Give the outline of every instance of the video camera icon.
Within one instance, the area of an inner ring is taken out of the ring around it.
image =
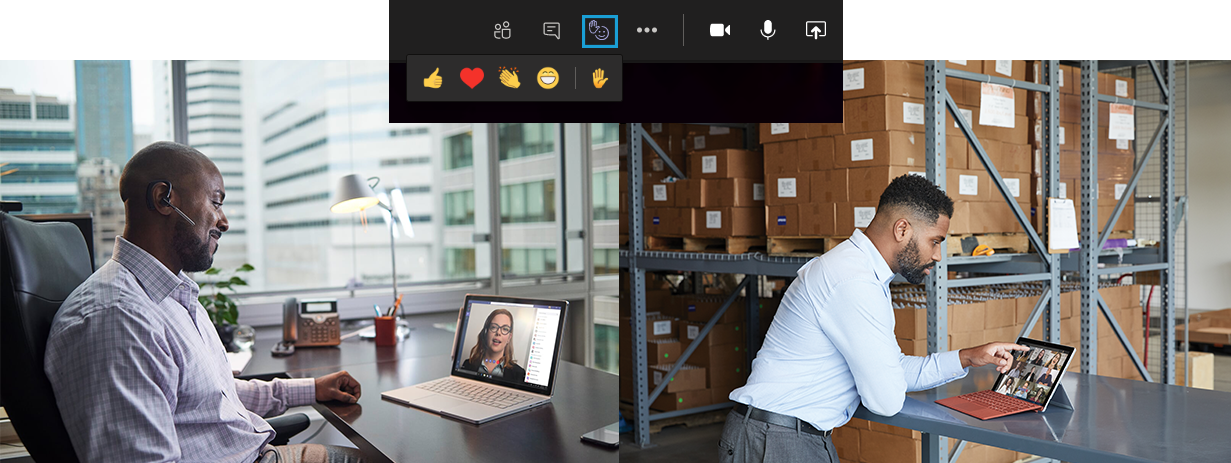
[[[724,36],[724,31],[727,36],[731,35],[730,25],[725,25],[722,23],[711,23],[709,26],[709,33],[711,37],[720,37]]]

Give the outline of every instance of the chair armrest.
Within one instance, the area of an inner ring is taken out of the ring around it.
[[[276,433],[275,438],[270,445],[287,445],[290,438],[308,428],[311,422],[305,413],[297,413],[290,415],[283,415],[266,420]]]

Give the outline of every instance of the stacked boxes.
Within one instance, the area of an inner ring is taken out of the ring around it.
[[[761,125],[761,137],[765,150],[767,229],[768,236],[848,236],[854,228],[865,228],[875,213],[880,194],[892,179],[905,174],[924,175],[926,164],[924,141],[924,69],[921,61],[849,61],[844,64],[844,121],[840,124],[798,124],[770,123]],[[969,145],[951,114],[946,113],[946,189],[957,204],[950,232],[956,234],[1022,231],[1019,224]],[[1029,206],[1028,184],[1031,170],[1025,90],[1004,89],[1013,99],[1013,114],[1005,116],[1013,127],[1001,127],[982,123],[978,117],[984,87],[980,83],[948,78],[946,86],[1021,206]],[[1024,61],[951,61],[948,65],[966,70],[1023,80],[1027,69]]]
[[[1056,136],[1059,148],[1060,197],[1073,199],[1080,219],[1081,151],[1081,69],[1061,64],[1058,69],[1060,88],[1058,115],[1059,122]],[[1101,101],[1098,105],[1098,126],[1095,134],[1098,160],[1098,189],[1097,193],[1099,228],[1103,227],[1126,188],[1132,176],[1135,160],[1134,144],[1132,140],[1110,138],[1110,104]],[[1035,186],[1035,193],[1030,201],[1037,212],[1043,203],[1041,178],[1042,162],[1041,158],[1043,113],[1042,94],[1032,94],[1028,113],[1029,123],[1032,128],[1031,147],[1033,158],[1032,182]],[[1124,98],[1135,98],[1134,79],[1098,72],[1099,93]],[[1120,218],[1113,226],[1113,231],[1133,231],[1134,201],[1130,198]],[[1042,84],[1042,65],[1038,62],[1031,62],[1027,79]],[[1042,214],[1036,214],[1036,220],[1042,220]]]

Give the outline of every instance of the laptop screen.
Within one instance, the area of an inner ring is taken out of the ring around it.
[[[1073,356],[1074,348],[1035,340],[1023,337],[1018,339],[1017,344],[1029,347],[1029,351],[1014,351],[1015,359],[1010,370],[1000,375],[993,390],[999,393],[1022,399],[1037,404],[1046,406]]]
[[[538,394],[551,395],[565,320],[567,301],[542,300],[494,296],[467,295],[459,319],[455,344],[453,375],[510,387]]]

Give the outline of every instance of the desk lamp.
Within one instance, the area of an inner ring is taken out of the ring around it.
[[[396,303],[398,293],[397,289],[396,262],[394,241],[395,235],[395,228],[393,220],[393,210],[390,205],[383,204],[372,188],[379,183],[379,177],[369,177],[366,181],[357,174],[350,174],[340,178],[337,185],[335,202],[330,211],[336,213],[344,213],[359,212],[373,206],[379,206],[384,209],[385,220],[389,226],[392,268],[393,299],[390,304]],[[409,227],[409,221],[404,212],[399,214],[404,221],[403,227]],[[394,197],[399,197],[400,191],[395,190]],[[367,181],[376,181],[371,186]]]

